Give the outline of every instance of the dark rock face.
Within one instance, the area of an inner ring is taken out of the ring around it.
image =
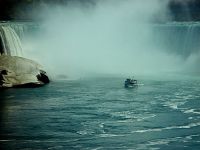
[[[42,70],[40,70],[40,74],[39,74],[36,76],[38,80],[44,83],[49,83],[50,81],[47,75],[46,76],[46,72]]]
[[[1,56],[0,57],[0,88],[5,88],[16,87],[14,88],[23,87],[39,87],[44,85],[50,82],[50,81],[45,71],[44,72],[42,66],[35,62],[31,60],[20,57],[14,56],[9,56],[3,55]]]

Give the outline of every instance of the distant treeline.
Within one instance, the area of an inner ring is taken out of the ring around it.
[[[55,4],[66,5],[70,2],[75,1],[79,1],[80,3],[91,2],[94,0],[0,0],[0,20],[27,20],[32,19],[31,14],[32,10],[35,10],[35,8],[40,8],[44,7],[44,5],[46,6]]]
[[[173,17],[173,20],[176,21],[200,21],[200,0],[171,0],[171,3],[169,3],[169,8]]]
[[[82,3],[91,2],[89,3],[94,2],[98,0],[0,0],[0,20],[28,20],[32,19],[30,12],[36,8],[41,8],[45,5],[52,5],[56,3],[57,4],[66,5],[71,1],[78,1]],[[176,21],[200,21],[200,0],[171,0],[171,1],[168,6],[171,13],[173,19],[171,20]]]

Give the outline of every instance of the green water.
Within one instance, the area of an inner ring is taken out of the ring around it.
[[[11,89],[5,90],[0,92],[0,143],[1,149],[22,149],[26,150],[39,149],[70,149],[130,149],[139,150],[148,149],[181,150],[186,149],[191,150],[198,150],[200,146],[200,80],[141,80],[139,81],[140,85],[132,89],[125,89],[123,85],[124,79],[118,78],[98,78],[96,79],[68,80],[57,81],[41,88],[27,89]]]

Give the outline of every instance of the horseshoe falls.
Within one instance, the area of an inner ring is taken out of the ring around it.
[[[186,58],[193,54],[197,54],[199,53],[200,45],[199,38],[200,40],[200,23],[198,22],[185,22],[181,23],[179,22],[175,22],[173,23],[168,23],[160,25],[155,25],[155,36],[153,37],[155,41],[155,44],[161,48],[164,47],[170,53],[176,54],[182,56]]]

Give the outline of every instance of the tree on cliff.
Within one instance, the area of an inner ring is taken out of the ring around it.
[[[78,1],[82,3],[90,2],[94,2],[98,0],[0,0],[0,20],[27,20],[32,19],[31,12],[37,8],[39,7],[40,9],[44,5],[48,6],[49,5],[57,4],[66,5],[70,2]],[[200,21],[200,1],[198,0],[168,0],[170,1],[169,5],[169,9],[173,17],[174,21]]]

